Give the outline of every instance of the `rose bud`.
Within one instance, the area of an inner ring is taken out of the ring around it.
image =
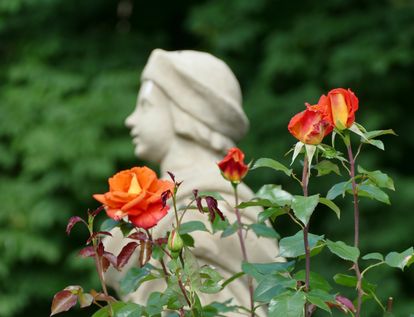
[[[358,109],[358,99],[355,95],[350,89],[346,90],[342,88],[337,88],[330,91],[327,95],[328,96],[322,95],[318,103],[318,107],[327,109],[326,116],[327,118],[333,126],[340,130],[348,129],[354,123],[355,119],[355,113]]]
[[[238,148],[235,147],[230,149],[224,159],[218,163],[218,165],[222,173],[223,177],[233,183],[239,183],[245,177],[247,173],[249,168],[244,162],[244,153]]]
[[[323,118],[324,116],[321,111],[316,110],[315,106],[307,106],[309,108],[295,115],[290,121],[288,125],[288,129],[291,134],[300,141],[306,144],[316,145],[322,142],[323,138],[331,132],[333,128],[328,121]]]
[[[179,252],[183,248],[184,244],[182,239],[176,229],[172,230],[169,236],[167,244],[168,249],[173,252]]]

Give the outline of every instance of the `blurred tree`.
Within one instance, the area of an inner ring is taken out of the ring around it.
[[[386,153],[369,147],[361,155],[360,164],[369,169],[380,168],[395,178],[397,191],[391,195],[393,205],[384,207],[369,201],[363,202],[362,252],[401,250],[413,244],[411,228],[414,184],[411,164],[413,109],[409,107],[414,76],[414,2],[406,0],[346,0],[292,2],[259,0],[197,1],[183,0],[171,2],[80,0],[0,0],[0,218],[0,316],[46,316],[54,293],[68,284],[79,284],[87,288],[98,287],[90,262],[77,260],[76,254],[86,233],[83,229],[75,229],[70,240],[63,234],[67,219],[74,214],[83,215],[88,207],[95,207],[91,194],[105,190],[107,177],[117,170],[137,164],[123,120],[134,107],[140,72],[152,48],[178,49],[189,48],[209,51],[228,62],[241,82],[245,98],[246,110],[251,121],[251,132],[241,145],[250,157],[270,156],[280,159],[294,142],[286,127],[291,116],[302,110],[304,101],[315,103],[320,94],[336,86],[351,87],[361,99],[357,120],[371,129],[394,128],[400,137],[386,137]],[[403,274],[390,269],[368,276],[378,281],[380,297],[395,296],[395,313],[402,316],[414,312],[412,283],[414,279],[412,270]],[[350,241],[351,205],[349,199],[343,201],[343,218],[340,223],[322,210],[312,224],[315,233],[326,232],[330,237]],[[266,182],[279,183],[293,191],[284,177],[256,171],[246,181],[255,188]],[[325,254],[317,264],[318,270],[328,275],[335,269],[332,256]],[[293,228],[281,222],[279,232],[289,233]],[[377,316],[371,304],[365,316]],[[81,316],[78,310],[66,316]],[[318,190],[328,191],[326,182]]]

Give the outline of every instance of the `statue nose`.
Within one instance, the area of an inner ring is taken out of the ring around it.
[[[129,128],[133,128],[134,124],[135,112],[131,113],[125,120],[125,125]]]

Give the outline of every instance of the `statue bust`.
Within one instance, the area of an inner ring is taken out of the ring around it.
[[[141,78],[142,83],[134,112],[126,120],[126,124],[131,130],[136,155],[140,158],[160,165],[161,174],[165,179],[168,171],[173,173],[178,181],[183,181],[177,194],[178,205],[185,205],[192,196],[192,189],[219,192],[229,203],[234,204],[233,191],[231,184],[223,179],[217,164],[224,156],[227,150],[243,137],[248,129],[248,121],[242,108],[241,90],[238,81],[228,66],[222,61],[208,53],[193,51],[178,51],[168,52],[157,48],[152,53],[143,71]],[[204,232],[197,231],[192,234],[195,240],[194,253],[201,265],[206,264],[213,265],[226,279],[241,270],[242,255],[238,237],[234,235],[222,239],[219,234],[214,235]],[[245,241],[249,262],[274,262],[278,254],[277,244],[271,239],[257,238],[250,230]],[[230,283],[221,293],[212,295],[200,294],[204,304],[214,300],[222,301],[233,298],[233,304],[249,307],[249,295],[246,280],[238,279]],[[166,282],[157,280],[144,283],[130,299],[136,302],[145,304],[148,294],[156,290],[163,291]],[[173,212],[169,212],[153,229],[154,238],[163,236],[170,230],[173,222]],[[255,221],[259,210],[252,208],[242,211],[242,220],[245,224]],[[251,190],[244,184],[239,185],[239,195],[241,202],[253,198]],[[187,212],[184,222],[195,220],[208,222],[207,217],[197,212]],[[220,203],[220,208],[232,224],[236,218],[234,212],[226,205]],[[107,248],[115,250],[120,248],[116,237],[109,241]],[[115,272],[108,272],[108,283],[112,279]],[[227,316],[239,316],[242,314],[230,314]]]

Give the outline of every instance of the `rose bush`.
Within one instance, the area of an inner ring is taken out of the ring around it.
[[[331,313],[331,307],[346,315],[364,317],[362,303],[371,300],[378,304],[382,316],[392,317],[393,298],[379,299],[375,291],[377,286],[367,279],[367,272],[374,268],[385,265],[403,270],[414,263],[414,247],[401,252],[390,252],[386,255],[376,252],[361,255],[359,248],[359,226],[360,218],[359,201],[363,196],[389,205],[391,203],[385,189],[394,190],[394,183],[388,175],[378,170],[369,171],[355,163],[364,145],[372,145],[383,150],[383,142],[375,138],[385,134],[396,134],[391,130],[378,130],[369,132],[361,125],[355,122],[355,112],[358,108],[358,99],[350,89],[337,88],[322,96],[317,105],[306,104],[306,109],[293,117],[288,124],[289,131],[298,141],[292,148],[292,164],[297,157],[303,157],[300,177],[296,176],[294,170],[271,158],[259,158],[251,167],[244,164],[244,152],[233,147],[217,166],[234,191],[234,206],[218,193],[203,193],[195,189],[188,205],[177,209],[176,195],[181,183],[169,172],[172,182],[159,180],[153,171],[145,167],[137,167],[118,173],[109,179],[109,193],[93,195],[103,206],[94,211],[89,211],[87,221],[77,216],[70,218],[67,228],[68,235],[76,223],[84,223],[89,231],[87,246],[80,251],[81,257],[94,257],[103,292],[86,292],[79,285],[71,285],[56,294],[52,303],[52,315],[68,310],[79,302],[82,308],[94,303],[101,307],[92,317],[138,316],[157,317],[167,310],[172,316],[187,317],[202,317],[225,316],[229,313],[247,314],[251,317],[258,316],[259,308],[268,307],[268,317],[312,317],[317,310]],[[197,245],[191,235],[192,231],[221,232],[222,239],[237,233],[242,253],[240,271],[226,280],[211,266],[199,266],[192,250]],[[331,240],[323,234],[311,233],[311,218],[321,204],[329,208],[340,218],[342,212],[332,200],[349,194],[353,197],[354,239],[353,244]],[[250,229],[259,237],[278,238],[276,220],[286,215],[300,228],[295,234],[279,239],[279,256],[285,258],[287,262],[249,263],[245,243],[246,234]],[[121,271],[133,254],[139,251],[138,266],[131,269],[120,282],[124,295],[137,291],[142,283],[150,283],[154,279],[165,280],[165,291],[151,293],[146,305],[124,302],[111,297],[106,287],[104,273],[110,266]],[[301,194],[291,194],[275,184],[265,184],[250,201],[238,202],[238,185],[248,171],[266,167],[277,172],[282,172],[300,185]],[[217,294],[235,280],[247,275],[250,303],[249,307],[237,306],[228,301],[203,305],[198,294]],[[319,254],[325,248],[346,263],[353,273],[339,272],[329,279],[312,270],[311,258]],[[340,174],[340,166],[346,173],[345,180],[333,185],[327,193],[309,193],[308,185],[314,172],[321,176],[334,172]],[[103,237],[111,239],[109,230],[120,227],[125,238],[132,240],[117,254],[108,253],[102,242]],[[150,231],[168,211],[167,199],[171,199],[175,220],[165,237],[154,239]],[[258,214],[256,223],[242,223],[242,209],[253,206],[264,208]],[[202,221],[185,221],[185,214],[191,211],[206,214],[211,226],[210,231]],[[217,200],[223,200],[227,206],[231,206],[237,220],[232,225],[220,210]],[[94,230],[94,219],[103,208],[111,219],[109,225],[105,222],[99,231]],[[351,300],[331,286],[331,282],[357,290]],[[347,152],[346,157],[334,147],[336,134],[342,140]],[[321,142],[332,131],[332,147]],[[356,136],[359,145],[356,154],[352,151]],[[304,270],[296,264],[305,259]],[[159,262],[157,267],[150,263],[151,259]]]

